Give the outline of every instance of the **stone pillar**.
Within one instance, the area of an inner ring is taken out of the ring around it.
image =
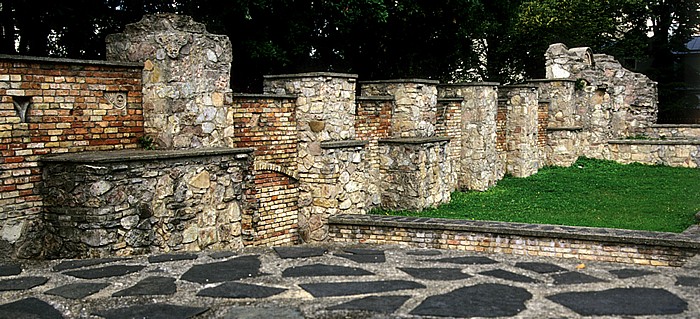
[[[300,187],[299,200],[299,233],[302,239],[308,242],[325,241],[328,235],[328,217],[338,214],[363,214],[370,203],[371,192],[378,192],[375,183],[368,175],[370,170],[367,156],[366,141],[356,141],[355,118],[356,107],[355,94],[356,74],[324,73],[305,73],[288,75],[271,75],[265,77],[264,91],[269,94],[291,94],[297,96],[296,114],[298,134],[298,170]]]
[[[460,134],[456,135],[459,149],[459,154],[456,162],[453,162],[453,169],[457,171],[457,184],[460,189],[478,190],[483,191],[492,186],[503,177],[505,169],[504,165],[499,156],[497,149],[496,126],[497,100],[497,83],[483,83],[462,83],[441,85],[438,91],[440,98],[455,97],[460,99],[460,119],[457,124]]]
[[[231,44],[227,36],[208,33],[203,24],[195,22],[189,17],[172,14],[145,15],[141,21],[126,26],[123,33],[108,35],[107,40],[107,60],[144,62],[143,83],[143,104],[145,133],[154,137],[159,148],[178,149],[220,146],[224,145],[222,131],[225,127],[226,113],[224,106],[224,94],[230,91],[230,67],[232,59]]]
[[[565,166],[570,166],[578,157],[582,153],[579,140],[582,127],[583,114],[577,106],[577,102],[576,81],[568,79],[541,79],[537,80],[532,80],[527,82],[537,85],[540,99],[548,101],[547,121],[546,132],[546,143],[544,146],[541,158],[544,165]]]
[[[435,136],[435,127],[437,120],[437,87],[438,81],[417,79],[398,79],[400,80],[370,81],[361,82],[361,96],[394,96],[395,100],[395,106],[392,118],[391,133],[391,137],[430,137]]]
[[[499,93],[501,97],[506,99],[507,116],[506,123],[506,172],[516,177],[526,177],[536,173],[540,167],[538,155],[537,138],[538,129],[537,125],[538,105],[539,98],[536,86],[528,85],[511,85],[501,87]]]

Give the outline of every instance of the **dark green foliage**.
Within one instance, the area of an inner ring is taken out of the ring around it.
[[[545,167],[536,174],[527,178],[506,177],[494,187],[484,192],[454,192],[450,203],[435,209],[428,209],[421,212],[395,212],[378,211],[374,213],[398,215],[532,223],[616,228],[673,232],[681,232],[693,223],[693,216],[700,208],[700,169],[677,168],[637,164],[623,165],[614,162],[581,158],[569,168],[557,167]]]

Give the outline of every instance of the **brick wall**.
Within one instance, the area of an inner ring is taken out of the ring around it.
[[[502,154],[506,151],[506,133],[507,113],[507,109],[505,105],[505,100],[501,100],[499,99],[498,103],[498,107],[496,119],[496,136],[497,140],[496,144],[498,152]]]
[[[224,134],[232,139],[228,145],[238,147],[251,147],[255,149],[254,194],[257,201],[257,208],[243,213],[242,222],[243,239],[246,245],[277,245],[292,244],[298,242],[298,199],[299,193],[297,171],[297,149],[298,143],[295,107],[296,96],[234,94],[231,98],[229,111],[233,118],[232,126],[223,131],[232,130],[231,134]]]
[[[15,56],[0,56],[0,153],[0,221],[3,226],[0,230],[1,239],[11,243],[19,239],[28,218],[41,212],[41,198],[38,192],[38,184],[41,180],[41,170],[37,161],[38,157],[46,154],[76,152],[91,150],[105,150],[137,148],[138,139],[143,133],[143,118],[141,106],[141,66],[131,63],[108,63],[96,61],[21,57]],[[29,102],[24,121],[15,109],[15,103],[22,105]]]

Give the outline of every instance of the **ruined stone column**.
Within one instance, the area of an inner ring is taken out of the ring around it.
[[[461,83],[440,85],[438,93],[441,98],[455,97],[460,99],[460,120],[457,124],[460,131],[459,138],[456,142],[459,144],[459,154],[453,168],[457,173],[458,188],[464,189],[484,191],[492,186],[504,176],[504,164],[499,157],[496,145],[497,83],[480,82],[482,83]]]
[[[512,85],[500,87],[499,96],[506,99],[507,116],[506,125],[506,172],[516,177],[526,177],[535,174],[538,170],[540,166],[539,159],[539,154],[537,145],[538,129],[537,125],[538,97],[537,87],[530,85]]]
[[[370,194],[378,192],[376,184],[370,176],[369,162],[367,156],[366,141],[355,140],[355,113],[356,109],[355,94],[356,74],[322,73],[271,75],[265,77],[264,91],[269,94],[291,94],[297,96],[296,112],[298,135],[298,167],[300,188],[299,201],[299,233],[306,242],[325,241],[328,235],[328,217],[338,214],[360,214],[365,213],[370,201]]]
[[[396,80],[372,81],[365,81],[361,83],[361,94],[364,96],[395,96],[395,106],[392,118],[391,133],[391,137],[430,137],[435,136],[436,115],[437,111],[437,87],[438,81],[419,79],[400,79]]]
[[[203,147],[224,146],[223,135],[226,119],[226,111],[224,107],[224,94],[230,91],[230,67],[232,59],[231,44],[227,36],[208,33],[204,25],[193,21],[191,17],[172,14],[145,15],[141,21],[126,26],[123,33],[108,35],[107,40],[107,60],[144,62],[143,83],[143,109],[146,134],[154,137],[159,148],[172,149],[181,149]]]

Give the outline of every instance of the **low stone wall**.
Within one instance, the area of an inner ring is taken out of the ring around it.
[[[700,241],[697,235],[688,233],[678,234],[612,229],[478,221],[371,215],[340,215],[329,219],[331,240],[344,243],[395,244],[423,248],[456,249],[482,252],[578,259],[584,261],[589,260],[659,266],[681,266],[689,258],[700,252]]]
[[[611,159],[621,163],[630,163],[637,162],[645,164],[661,165],[665,165],[677,167],[686,167],[695,168],[700,167],[700,139],[692,140],[612,140],[608,142],[609,146]]]
[[[232,249],[242,247],[241,218],[255,209],[255,197],[251,194],[253,162],[252,149],[202,149],[185,151],[135,151],[91,152],[43,157],[44,175],[45,220],[49,231],[45,241],[45,257],[59,257],[64,258],[122,256],[141,253],[176,251],[195,251],[207,248],[218,249]]]
[[[447,149],[449,138],[399,138],[379,140],[380,168],[379,188],[381,192],[381,208],[396,210],[420,210],[430,207],[434,207],[450,201],[450,194],[454,189],[454,185],[451,163]]]
[[[656,138],[689,138],[693,137],[700,140],[700,124],[655,124],[648,128],[646,133],[649,137]]]

